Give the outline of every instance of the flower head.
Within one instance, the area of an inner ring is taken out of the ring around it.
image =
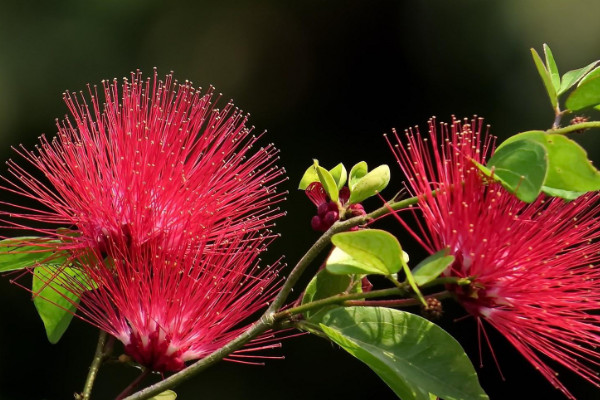
[[[37,265],[38,275],[80,298],[80,303],[63,294],[80,312],[81,317],[118,338],[135,360],[153,370],[162,372],[181,369],[186,361],[204,357],[236,336],[247,324],[247,318],[271,301],[278,279],[279,263],[260,269],[258,256],[276,236],[269,229],[282,212],[272,206],[282,200],[282,194],[275,192],[276,184],[283,180],[284,171],[275,166],[277,151],[271,144],[253,152],[252,147],[257,139],[246,126],[247,118],[230,103],[220,110],[214,107],[212,89],[203,95],[188,82],[178,84],[169,74],[163,82],[155,77],[145,80],[138,71],[120,87],[116,81],[103,83],[103,105],[95,87],[89,89],[89,101],[83,96],[64,94],[73,118],[58,124],[58,135],[50,141],[42,136],[40,146],[33,152],[22,147],[17,151],[38,171],[30,172],[15,161],[8,162],[13,179],[4,178],[7,190],[37,202],[38,206],[7,205],[13,209],[1,214],[6,223],[17,229],[33,230],[51,240],[45,242],[63,254],[70,253],[69,266],[77,270],[76,274],[61,274],[50,266]]]
[[[455,256],[455,262],[443,273],[448,276],[473,279],[469,286],[452,285],[448,287],[468,312],[479,320],[485,320],[507,338],[530,363],[569,398],[573,398],[547,361],[551,359],[565,366],[595,385],[600,386],[597,367],[600,362],[600,317],[595,310],[600,309],[600,269],[596,264],[600,258],[600,197],[592,192],[570,202],[557,198],[540,197],[531,204],[524,203],[508,192],[499,184],[491,181],[480,173],[473,160],[483,164],[493,148],[493,139],[482,131],[482,119],[462,122],[454,120],[450,126],[442,124],[438,133],[435,120],[429,121],[429,134],[424,138],[418,130],[406,131],[406,144],[396,135],[398,143],[393,149],[406,178],[410,193],[419,197],[418,209],[412,211],[420,222],[418,231],[411,231],[402,215],[396,217],[430,253],[446,248]]]
[[[120,89],[117,80],[103,82],[99,96],[97,87],[88,87],[89,99],[66,92],[64,98],[72,116],[57,124],[59,134],[50,141],[42,135],[40,145],[33,151],[20,147],[17,152],[34,167],[33,171],[12,160],[8,162],[11,178],[5,178],[5,188],[38,204],[26,206],[10,204],[12,210],[3,212],[5,222],[18,229],[35,230],[42,235],[57,238],[72,251],[92,248],[105,255],[112,243],[139,245],[166,235],[173,240],[178,235],[189,235],[185,226],[202,227],[207,240],[222,235],[238,236],[240,232],[259,231],[270,225],[280,213],[269,207],[283,198],[274,189],[285,171],[274,166],[277,151],[271,144],[252,153],[252,147],[258,138],[251,135],[252,128],[246,127],[247,117],[230,102],[221,109],[215,108],[212,88],[205,93],[195,89],[190,82],[179,83],[169,74],[162,82],[155,71],[152,79],[143,79],[139,71],[123,81]]]

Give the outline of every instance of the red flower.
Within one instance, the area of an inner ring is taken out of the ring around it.
[[[532,204],[523,203],[499,185],[482,176],[471,160],[484,163],[493,146],[493,139],[482,132],[482,119],[463,122],[453,121],[451,125],[441,124],[441,132],[436,131],[435,120],[429,120],[429,135],[424,139],[417,129],[406,131],[406,145],[396,136],[398,143],[393,149],[400,165],[408,179],[407,185],[411,193],[419,197],[418,210],[411,210],[420,223],[418,231],[410,230],[403,216],[395,216],[431,254],[446,247],[457,259],[444,273],[448,276],[474,278],[470,286],[448,286],[465,309],[478,320],[485,320],[505,336],[549,381],[569,398],[574,398],[560,381],[547,361],[551,358],[595,385],[600,386],[597,368],[600,361],[600,316],[596,313],[600,308],[600,269],[595,265],[600,258],[600,211],[598,194],[589,193],[572,202],[541,196]]]
[[[61,275],[59,285],[82,298],[78,306],[82,318],[114,336],[124,344],[126,353],[139,363],[155,371],[163,372],[181,370],[188,361],[202,358],[221,347],[241,333],[248,325],[250,317],[272,300],[278,281],[279,263],[262,268],[258,264],[258,255],[266,243],[253,235],[240,235],[234,239],[223,237],[210,243],[211,248],[197,249],[202,243],[175,241],[177,247],[162,247],[154,242],[145,246],[129,248],[125,257],[118,257],[108,266],[103,263],[82,264],[83,275]],[[271,358],[247,353],[280,345],[263,338],[261,342],[250,343],[248,347],[230,355],[230,360],[245,362],[246,358]],[[190,246],[199,250],[190,252]],[[49,270],[46,276],[52,276]]]
[[[95,86],[89,89],[90,100],[67,93],[65,99],[74,120],[65,119],[58,127],[58,136],[49,142],[42,136],[40,148],[32,152],[22,147],[17,151],[38,170],[31,173],[12,160],[8,168],[15,179],[5,179],[9,191],[38,202],[38,206],[9,205],[13,212],[3,212],[4,219],[14,228],[34,231],[52,239],[58,250],[71,252],[78,275],[58,274],[48,266],[42,275],[81,297],[80,309],[82,318],[115,336],[124,343],[126,352],[140,363],[156,371],[180,370],[186,361],[204,357],[236,336],[247,324],[246,319],[272,299],[280,263],[260,270],[257,257],[276,236],[268,229],[282,213],[272,206],[283,199],[274,189],[283,178],[284,171],[274,166],[277,151],[271,144],[252,153],[251,148],[257,139],[245,125],[247,118],[229,102],[222,110],[214,108],[212,89],[203,95],[188,83],[177,84],[169,74],[163,82],[155,78],[144,80],[138,71],[124,81],[120,92],[116,81],[103,83],[104,104],[100,105]],[[272,347],[267,340],[254,347]]]
[[[92,248],[105,255],[108,244],[139,245],[173,232],[182,236],[190,235],[183,226],[203,227],[194,231],[209,240],[223,236],[237,237],[242,232],[257,232],[270,225],[280,213],[269,207],[283,198],[274,192],[276,184],[282,180],[283,171],[275,166],[277,150],[270,144],[251,154],[251,148],[258,138],[251,135],[252,128],[246,128],[247,117],[230,102],[222,109],[214,108],[212,87],[204,95],[188,82],[179,84],[168,74],[164,82],[159,80],[155,71],[153,79],[143,80],[140,71],[131,74],[131,81],[124,79],[121,90],[116,80],[103,83],[104,105],[100,101],[96,86],[89,88],[90,99],[66,92],[64,98],[73,118],[57,123],[58,135],[49,142],[43,135],[39,147],[33,152],[21,146],[17,151],[38,171],[30,172],[13,160],[7,162],[14,179],[4,178],[7,190],[39,203],[26,206],[11,204],[12,210],[3,214],[8,225],[67,241],[61,246],[75,251]],[[56,227],[68,227],[77,233],[63,229],[56,231]]]

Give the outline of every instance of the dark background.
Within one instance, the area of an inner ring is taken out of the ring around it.
[[[446,121],[453,114],[462,118],[476,114],[485,117],[500,138],[528,129],[547,129],[554,118],[528,49],[550,43],[562,72],[583,66],[600,56],[600,2],[594,1],[505,0],[501,1],[218,1],[64,1],[42,2],[3,0],[0,5],[0,114],[1,160],[13,156],[8,146],[23,143],[31,147],[40,133],[55,134],[54,119],[67,113],[60,94],[66,89],[78,91],[105,78],[121,77],[138,68],[149,74],[155,65],[163,75],[173,69],[178,80],[191,79],[197,87],[211,85],[252,115],[251,122],[281,149],[281,163],[289,172],[287,215],[277,226],[283,237],[270,249],[271,260],[285,253],[287,262],[293,265],[318,236],[308,227],[314,206],[294,187],[313,157],[329,168],[342,161],[349,167],[363,159],[373,167],[384,162],[392,165],[392,183],[384,194],[390,196],[401,187],[401,177],[381,133],[425,123],[432,114]],[[368,368],[331,344],[314,337],[306,336],[283,342],[286,360],[269,362],[264,368],[222,362],[176,389],[181,399],[391,399],[395,396]],[[43,399],[68,399],[82,387],[98,336],[94,328],[76,320],[58,345],[49,345],[27,292],[0,278],[0,284],[0,400]],[[565,398],[501,338],[488,328],[497,358],[507,381],[502,381],[489,351],[484,348],[484,368],[479,371],[482,384],[492,399],[560,399]],[[136,376],[137,370],[116,365],[103,367],[95,388],[94,399],[111,399]],[[473,321],[452,322],[465,313],[450,306],[441,325],[456,335],[478,366],[477,330]],[[560,369],[566,383],[580,399],[598,398],[598,389]],[[582,137],[592,158],[599,159],[591,134]],[[406,242],[415,261],[419,252]],[[380,205],[376,200],[366,204],[369,209]]]

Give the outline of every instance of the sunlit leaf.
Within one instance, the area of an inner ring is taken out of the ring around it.
[[[557,97],[556,90],[552,82],[552,78],[549,71],[546,68],[542,60],[536,50],[532,48],[531,51],[534,61],[539,74],[542,79],[551,103],[553,109],[556,109],[558,102]]]
[[[307,168],[307,169],[303,175],[299,184],[298,190],[305,190],[311,183],[316,182],[320,182],[319,177],[316,171],[314,164]],[[318,160],[314,160],[315,163],[318,163]]]
[[[325,334],[345,350],[366,364],[403,400],[429,400],[429,392],[446,400],[483,400],[488,398],[480,385],[474,368],[464,351],[455,339],[435,324],[414,314],[396,310],[378,307],[348,307],[333,309],[326,314],[320,326]]]
[[[449,255],[449,249],[443,249],[429,256],[422,261],[413,269],[412,273],[417,285],[421,286],[426,284],[437,278],[443,271],[453,263],[455,258],[453,255]]]
[[[591,79],[596,78],[600,76],[600,67],[597,67],[584,76],[579,83],[579,85],[580,85]]]
[[[347,180],[348,175],[346,170],[343,164],[339,163],[338,165],[329,171],[331,175],[336,183],[338,189],[341,189],[343,187]]]
[[[53,244],[58,242],[36,237],[14,237],[16,238],[5,239],[0,241],[0,272],[12,271],[35,266],[40,263],[62,264],[66,262],[67,258],[65,254],[57,253],[54,249]]]
[[[34,269],[32,284],[33,302],[43,322],[46,332],[49,341],[54,344],[58,342],[70,324],[79,302],[79,297],[67,288],[74,285],[80,286],[82,290],[89,288],[88,284],[82,274],[78,269],[66,267],[64,268],[57,268],[42,266]]]
[[[543,45],[545,56],[546,64],[546,68],[550,75],[553,86],[556,92],[560,89],[560,77],[556,63],[550,48],[547,44]]]
[[[177,394],[173,391],[171,390],[167,390],[149,399],[150,400],[174,400],[177,398]]]
[[[351,204],[359,203],[368,198],[382,191],[388,184],[390,180],[390,170],[388,166],[384,164],[374,169],[358,180],[352,187],[349,202]]]
[[[512,136],[499,146],[497,150],[502,150],[506,146],[525,140],[534,141],[545,147],[548,157],[548,171],[542,190],[550,195],[562,197],[568,199],[572,199],[585,192],[589,191],[600,190],[600,173],[588,159],[586,151],[578,144],[564,135],[556,134],[548,134],[542,131],[529,131]]]
[[[488,176],[492,176],[500,181],[505,188],[516,195],[521,200],[527,202],[531,202],[535,200],[540,193],[548,171],[548,159],[546,149],[540,144],[531,140],[520,140],[498,147],[494,154],[490,159],[485,167],[478,165],[483,172]]]
[[[585,67],[575,70],[569,71],[563,75],[561,82],[561,86],[558,92],[558,95],[561,95],[575,85],[591,71],[593,70],[598,63],[598,61],[594,61],[594,62]]]
[[[318,165],[315,160],[315,164],[314,166],[317,174],[322,185],[329,198],[333,201],[338,201],[339,195],[339,191],[336,183],[331,173],[324,168]]]
[[[337,274],[373,274],[388,275],[396,273],[402,268],[403,251],[397,239],[391,234],[385,231],[373,229],[339,233],[332,237],[332,243],[340,249],[336,254],[329,257],[326,268],[332,273]]]
[[[597,76],[582,83],[570,94],[565,103],[566,109],[573,111],[578,111],[586,108],[595,106],[600,104],[600,76]]]
[[[349,176],[349,188],[351,192],[360,179],[365,176],[368,172],[368,167],[366,162],[362,161],[354,165],[351,170]]]

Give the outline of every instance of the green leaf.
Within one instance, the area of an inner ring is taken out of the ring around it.
[[[315,168],[315,164],[319,165],[318,164],[318,160],[314,159],[313,161],[313,165],[312,165],[306,170],[301,179],[298,189],[301,190],[305,190],[311,183],[316,182],[320,182],[320,180]]]
[[[67,268],[57,268],[43,266],[34,268],[32,285],[33,301],[36,308],[43,322],[49,342],[53,344],[58,342],[70,324],[79,302],[79,297],[66,288],[76,285],[81,285],[82,289],[88,288],[82,273],[78,269],[66,267]]]
[[[560,89],[560,77],[557,66],[552,53],[548,45],[544,44],[543,46],[545,55],[546,64],[546,68],[550,75],[553,86],[556,92]]]
[[[324,269],[323,269],[314,276],[305,289],[301,304],[306,304],[315,301],[333,296],[344,292],[349,289],[353,279],[351,275],[339,275],[333,274]],[[323,312],[323,308],[314,312],[310,310],[303,313],[305,319],[310,319],[314,314]],[[338,306],[333,305],[324,307],[327,310]],[[360,288],[360,285],[356,285]]]
[[[58,242],[36,237],[16,237],[0,241],[0,272],[5,272],[22,269],[35,266],[41,263],[62,264],[67,261],[67,255],[56,253],[53,248],[53,244]]]
[[[595,78],[599,76],[600,76],[600,67],[598,67],[594,69],[582,78],[578,85],[580,85],[591,79]]]
[[[548,159],[546,149],[540,144],[531,140],[520,140],[498,147],[484,168],[478,165],[483,172],[488,176],[492,176],[500,181],[505,188],[516,195],[521,200],[527,202],[532,202],[537,198],[540,193],[548,171]]]
[[[368,198],[382,191],[388,184],[390,180],[390,170],[388,166],[384,164],[369,172],[357,181],[350,190],[351,192],[349,200],[349,204],[354,204],[359,203]]]
[[[453,263],[455,258],[453,255],[449,255],[449,249],[445,248],[429,256],[422,261],[413,269],[412,273],[417,285],[421,286],[426,284],[437,278],[443,271]]]
[[[548,157],[548,171],[542,190],[548,194],[568,199],[572,199],[585,192],[590,191],[600,190],[600,173],[588,159],[586,151],[578,144],[564,135],[554,134],[548,134],[542,131],[528,131],[516,135],[509,138],[498,147],[497,151],[520,141],[534,141],[545,147]]]
[[[378,307],[348,307],[333,309],[325,315],[320,326],[325,334],[349,353],[369,366],[402,400],[429,399],[429,392],[446,400],[483,400],[488,398],[479,383],[474,367],[457,341],[438,326],[423,318],[407,312]]]
[[[314,166],[320,181],[324,189],[328,196],[332,201],[337,202],[339,197],[339,191],[336,183],[331,173],[324,168],[318,165],[315,159],[315,164]]]
[[[594,62],[585,67],[575,70],[569,71],[563,75],[561,82],[561,86],[558,92],[558,96],[562,94],[568,90],[577,83],[583,78],[597,65],[598,61],[594,61]]]
[[[174,400],[177,398],[177,394],[173,391],[171,390],[167,390],[149,399],[150,400]]]
[[[328,271],[334,274],[369,274],[390,275],[396,273],[402,268],[403,256],[403,252],[399,242],[392,234],[382,230],[372,229],[349,232],[344,232],[336,234],[331,238],[332,243],[340,249],[343,253],[337,252],[334,256],[335,250],[332,254],[333,258],[330,256],[326,263],[326,267]]]
[[[600,76],[597,76],[582,83],[570,94],[565,103],[565,107],[569,110],[574,111],[578,111],[586,108],[595,106],[600,104]]]
[[[343,164],[341,163],[329,171],[333,178],[336,183],[338,189],[341,189],[343,187],[347,180],[348,175],[346,170]]]
[[[351,192],[360,179],[365,176],[368,172],[368,167],[366,162],[362,161],[354,165],[351,170],[349,176],[349,188]]]
[[[545,67],[543,62],[535,49],[531,48],[531,52],[537,69],[540,76],[541,77],[549,97],[551,102],[552,108],[556,109],[558,102],[556,90],[552,82],[552,78],[549,71]]]

